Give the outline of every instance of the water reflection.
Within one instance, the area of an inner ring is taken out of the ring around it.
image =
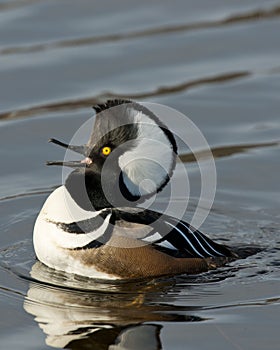
[[[149,281],[138,283],[101,283],[75,277],[69,280],[63,273],[57,273],[36,261],[31,272],[31,276],[34,280],[30,284],[24,304],[24,309],[35,317],[36,322],[46,335],[46,345],[58,348],[83,349],[108,349],[112,350],[123,349],[161,349],[160,331],[163,326],[156,322],[196,322],[204,320],[193,313],[198,307],[184,307],[167,304],[171,299],[167,291],[172,290],[174,281],[170,280]],[[50,285],[50,280],[61,287]]]

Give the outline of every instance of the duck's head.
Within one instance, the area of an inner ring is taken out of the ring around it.
[[[126,100],[110,100],[105,103],[93,107],[97,113],[92,133],[87,144],[82,146],[68,145],[54,139],[50,141],[84,155],[85,157],[82,161],[64,162],[48,162],[47,165],[61,165],[76,168],[67,178],[65,185],[72,197],[83,209],[90,210],[103,208],[121,206],[130,206],[145,200],[161,190],[168,182],[172,175],[176,160],[177,148],[174,136],[152,111],[140,104]]]

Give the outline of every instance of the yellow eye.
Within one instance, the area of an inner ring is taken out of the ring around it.
[[[111,152],[111,148],[108,146],[106,146],[102,148],[102,153],[104,156],[108,156]]]

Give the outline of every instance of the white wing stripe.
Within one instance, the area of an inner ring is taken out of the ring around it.
[[[177,227],[170,223],[166,221],[165,221],[168,225],[172,227],[178,231],[188,243],[190,245],[194,252],[195,252],[200,256],[203,258],[205,257],[200,253],[197,250],[189,240],[184,234],[184,233],[177,228]]]
[[[164,242],[156,243],[157,245],[168,249],[175,250],[177,251],[178,249],[171,244],[171,243],[167,241],[162,241]]]
[[[188,229],[188,230],[193,236],[196,240],[200,246],[208,255],[213,256],[215,256],[209,252],[202,244],[196,236],[193,231],[182,222],[179,223],[181,224]],[[215,249],[214,250],[212,246],[211,248],[216,252]],[[200,238],[204,238],[202,237],[200,236]],[[205,243],[205,240],[204,241]],[[209,247],[209,244],[208,245]]]
[[[155,232],[155,233],[142,239],[143,241],[154,242],[163,238],[162,237],[158,232]]]
[[[200,237],[208,246],[209,247],[216,253],[221,256],[223,256],[225,255],[219,252],[210,245],[210,243],[205,240],[203,236],[202,237],[198,231],[198,234]]]
[[[154,243],[158,246],[159,246],[170,249],[175,250],[177,250],[177,248],[171,244],[171,243],[166,240],[158,243],[157,241],[161,240],[164,238],[157,232],[156,231],[153,235],[149,236],[148,236],[141,240],[149,242]]]

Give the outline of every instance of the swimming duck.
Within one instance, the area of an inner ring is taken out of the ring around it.
[[[215,242],[186,222],[139,206],[143,202],[162,190],[170,180],[176,163],[177,147],[175,139],[172,133],[151,110],[138,103],[127,100],[110,100],[105,103],[94,106],[96,113],[95,123],[88,143],[81,146],[70,145],[51,138],[51,142],[83,155],[83,159],[79,161],[49,161],[48,165],[68,166],[73,169],[62,186],[53,191],[44,204],[37,218],[34,228],[33,242],[37,258],[46,265],[55,269],[92,278],[111,279],[137,279],[168,275],[201,273],[237,257],[228,247]]]

